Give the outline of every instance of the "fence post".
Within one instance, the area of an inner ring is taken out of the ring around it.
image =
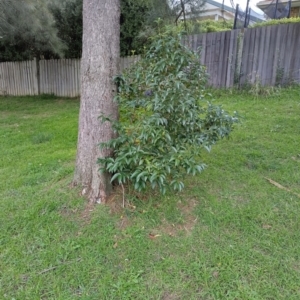
[[[40,73],[39,58],[38,60],[35,56],[33,60],[34,71],[33,75],[34,85],[34,94],[36,95],[40,95]]]
[[[241,73],[240,75],[241,70],[242,60],[243,47],[244,43],[244,28],[239,34],[237,40],[237,57],[235,69],[235,75],[234,84],[236,84],[240,85],[240,81]]]
[[[238,29],[236,28],[237,26],[237,19],[239,11],[239,4],[236,4],[236,9],[235,13],[234,22],[233,29]]]

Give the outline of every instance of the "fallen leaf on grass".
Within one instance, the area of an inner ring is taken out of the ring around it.
[[[149,233],[148,237],[151,239],[154,239],[161,236],[162,235],[156,235]]]
[[[58,268],[59,266],[72,264],[72,263],[76,262],[80,262],[81,260],[81,258],[79,258],[75,260],[61,262],[59,265],[54,266],[47,269],[45,269],[39,272],[38,275],[41,275],[50,271],[52,271]]]
[[[262,228],[263,226],[263,229],[268,229],[272,228],[272,226],[267,224],[263,224]]]

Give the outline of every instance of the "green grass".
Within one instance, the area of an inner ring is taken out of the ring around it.
[[[224,140],[214,147],[211,153],[203,153],[203,159],[209,166],[199,177],[187,177],[183,193],[161,195],[152,192],[142,195],[127,191],[126,200],[129,204],[125,210],[118,208],[122,195],[117,194],[114,198],[117,204],[108,206],[97,205],[94,209],[89,208],[77,189],[70,188],[75,162],[79,101],[72,99],[57,99],[53,97],[0,97],[0,299],[18,300],[53,299],[65,300],[82,299],[87,300],[110,299],[243,299],[247,300],[262,299],[300,299],[300,198],[295,194],[300,194],[300,122],[300,87],[293,87],[269,96],[254,96],[244,92],[214,91],[215,103],[222,103],[228,111],[237,110],[244,117],[229,140]],[[291,191],[280,189],[265,178],[272,179]],[[116,206],[116,213],[109,212]]]

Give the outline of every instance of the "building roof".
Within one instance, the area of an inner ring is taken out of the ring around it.
[[[261,1],[256,4],[256,6],[260,8],[260,9],[264,9],[265,8],[274,2],[275,4],[275,1],[273,0],[263,0],[265,1]],[[291,7],[300,7],[300,0],[291,0]],[[288,4],[289,0],[281,0],[279,1],[283,4]]]
[[[217,7],[229,12],[233,14],[235,14],[235,8],[232,7],[221,3],[217,1],[213,0],[206,0],[206,3],[210,4]],[[265,20],[264,16],[259,14],[253,10],[251,10],[250,19],[250,21],[255,22],[260,22]],[[299,1],[300,3],[300,0],[298,0]]]

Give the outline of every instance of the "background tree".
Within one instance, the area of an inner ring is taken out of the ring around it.
[[[168,0],[150,0],[150,8],[148,12],[147,11],[146,21],[148,26],[153,26],[153,25],[158,18],[160,18],[166,22],[172,22],[174,15],[173,11],[170,5]]]
[[[57,55],[63,55],[65,47],[62,41],[58,38],[53,17],[48,8],[48,1],[34,0],[23,1],[15,0],[0,0],[0,61],[19,60],[31,59],[42,55],[49,57]]]
[[[13,0],[2,0],[0,3],[0,61],[23,60],[28,60],[34,57],[51,58],[57,58],[61,57],[70,58],[80,58],[82,50],[82,0],[29,0],[25,1]],[[184,19],[186,25],[186,30],[191,31],[191,28],[198,28],[191,25],[195,19],[194,17],[199,15],[203,9],[204,0],[121,0],[121,14],[120,21],[121,25],[120,38],[120,50],[121,56],[125,56],[133,54],[141,54],[144,50],[145,43],[148,41],[149,36],[152,36],[157,28],[156,19],[161,18],[166,23],[172,24],[179,23],[179,20]],[[198,32],[197,29],[192,32]]]
[[[87,195],[91,202],[105,202],[111,191],[110,177],[108,173],[100,173],[98,164],[96,159],[110,156],[111,150],[100,150],[99,143],[106,142],[112,139],[114,135],[110,122],[100,122],[99,117],[101,115],[109,116],[116,121],[118,113],[116,104],[113,100],[116,89],[113,80],[113,76],[117,75],[119,71],[120,45],[120,5],[119,0],[83,0],[83,44],[81,66],[81,99],[79,121],[79,127],[76,166],[74,180],[74,184],[80,184],[83,188],[83,194]]]
[[[145,24],[148,12],[151,6],[151,0],[121,0],[121,11],[120,26],[120,38],[121,56],[125,56],[133,54],[140,54],[143,49],[143,43],[138,37],[141,30]]]
[[[50,7],[52,13],[55,19],[56,28],[58,29],[58,35],[68,47],[64,53],[65,58],[77,58],[81,57],[82,45],[82,0],[65,0],[61,5],[53,4]],[[150,8],[150,4],[152,0],[121,0],[120,33],[120,50],[121,56],[131,55],[133,53],[140,54],[143,48],[143,42],[137,38],[141,29],[144,26],[148,11]]]
[[[181,17],[184,22],[186,28],[186,23],[187,19],[192,20],[199,17],[204,8],[205,2],[205,0],[170,0],[170,5],[175,16],[176,16],[175,21],[176,25]]]
[[[148,41],[149,37],[153,36],[157,30],[157,20],[160,19],[164,25],[179,25],[183,20],[184,24],[186,33],[187,32],[197,33],[201,32],[199,24],[197,24],[202,12],[204,11],[204,7],[206,0],[150,0],[150,5],[146,15],[145,25],[140,31],[139,35],[139,39],[143,41],[144,43]]]
[[[82,53],[82,0],[65,0],[59,5],[56,3],[51,3],[49,7],[52,14],[55,20],[55,26],[57,30],[57,34],[60,39],[64,42],[67,47],[64,52],[64,57],[69,58],[80,58]]]

